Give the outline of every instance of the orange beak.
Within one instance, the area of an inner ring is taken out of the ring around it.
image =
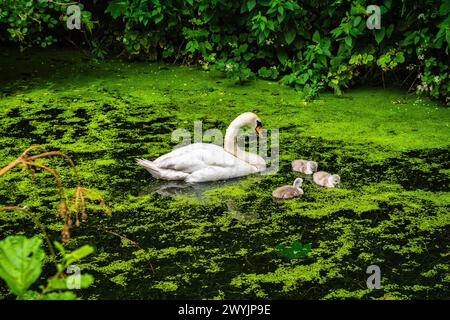
[[[259,137],[262,137],[262,128],[259,126],[258,125],[255,129],[256,132]]]

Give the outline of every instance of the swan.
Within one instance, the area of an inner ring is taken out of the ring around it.
[[[303,196],[304,193],[302,189],[300,188],[304,180],[300,178],[296,178],[292,186],[286,185],[288,186],[283,186],[276,189],[272,192],[272,196],[275,198],[280,199],[289,199],[300,196]]]
[[[331,174],[324,171],[318,171],[320,172],[315,172],[313,175],[313,180],[317,185],[330,188],[334,188],[336,185],[340,183],[341,179],[339,175],[335,174]]]
[[[317,162],[313,161],[303,160],[293,160],[291,166],[292,164],[292,170],[295,171],[303,173],[308,175],[312,174],[317,171],[318,167],[318,166]]]
[[[261,137],[262,121],[255,113],[247,112],[240,115],[232,121],[226,131],[223,148],[215,144],[197,143],[178,148],[169,153],[163,155],[153,161],[142,159],[136,159],[137,164],[143,167],[155,178],[165,180],[182,180],[188,183],[192,183],[214,181],[235,178],[255,173],[262,172],[266,169],[266,162],[261,156],[241,150],[235,141],[240,128],[247,126],[255,128],[256,133]]]

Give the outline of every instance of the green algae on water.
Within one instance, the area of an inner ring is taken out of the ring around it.
[[[12,51],[3,51],[0,66],[0,167],[5,166],[27,147],[36,144],[69,154],[75,161],[84,185],[100,191],[113,211],[111,217],[93,213],[79,228],[73,228],[70,248],[90,243],[97,252],[79,267],[95,276],[95,285],[83,292],[84,299],[152,299],[185,298],[212,299],[273,298],[296,299],[449,299],[450,293],[449,135],[450,109],[394,89],[362,88],[346,92],[344,99],[326,93],[313,102],[304,102],[294,90],[269,81],[253,81],[241,86],[212,72],[203,72],[194,67],[111,61],[93,63],[74,51],[52,49],[27,53],[25,59]],[[256,176],[193,187],[168,186],[152,179],[147,172],[134,164],[134,158],[144,157],[152,159],[172,150],[171,132],[181,127],[192,131],[194,120],[202,120],[204,129],[217,128],[224,132],[230,122],[243,111],[254,111],[263,119],[265,128],[280,129],[280,169],[277,174]],[[58,239],[61,225],[56,216],[55,196],[50,178],[39,172],[34,179],[17,170],[0,178],[0,204],[26,205],[38,215],[52,239]],[[341,174],[342,189],[323,189],[304,179],[304,197],[284,202],[273,201],[271,191],[278,186],[292,182],[298,175],[290,170],[290,161],[301,158],[318,161],[320,170]],[[0,215],[0,234],[2,238],[16,233],[39,234],[27,217],[9,213]],[[312,251],[301,259],[287,259],[277,254],[276,245],[295,242],[311,243]],[[381,290],[369,290],[366,285],[368,265],[381,266]],[[51,160],[64,177],[64,165],[56,160]],[[0,294],[7,295],[6,286],[0,283]]]

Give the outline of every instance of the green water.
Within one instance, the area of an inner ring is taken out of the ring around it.
[[[449,154],[450,110],[431,101],[393,89],[365,88],[349,90],[342,98],[325,93],[313,102],[304,102],[294,90],[266,81],[253,81],[241,87],[217,74],[204,72],[194,67],[113,61],[96,63],[73,51],[58,50],[26,53],[22,56],[12,50],[4,50],[0,55],[0,168],[5,166],[31,145],[39,144],[47,149],[65,152],[75,159],[84,186],[100,191],[112,211],[111,217],[94,210],[79,228],[73,228],[69,249],[85,244],[95,245],[96,253],[79,266],[95,276],[95,285],[78,294],[87,299],[252,298],[324,299],[360,298],[373,299],[445,299],[450,297],[450,220],[449,205],[450,159]],[[254,111],[262,118],[265,129],[280,129],[280,171],[275,174],[181,188],[156,181],[144,170],[133,163],[136,157],[154,158],[172,150],[171,132],[179,127],[193,131],[193,120],[203,120],[203,130],[217,128],[223,131],[235,117],[245,111]],[[52,239],[60,239],[61,221],[56,215],[57,197],[52,179],[45,173],[37,172],[34,177],[18,168],[0,177],[0,205],[27,205],[46,226]],[[291,183],[299,175],[290,171],[290,161],[301,158],[318,161],[320,169],[341,175],[342,187],[338,189],[319,189],[308,180],[304,182],[305,197],[284,202],[274,201],[270,194],[275,187]],[[32,235],[39,232],[30,219],[18,213],[4,213],[0,213],[0,238],[17,233]],[[278,254],[274,248],[279,244],[289,244],[296,240],[312,244],[312,251],[302,259],[289,259]],[[382,271],[381,290],[367,290],[368,265],[378,265]],[[69,189],[75,187],[70,172],[61,160],[51,159],[45,163],[57,168]],[[5,284],[0,282],[0,294],[9,297]],[[44,273],[48,276],[55,271],[49,263]]]

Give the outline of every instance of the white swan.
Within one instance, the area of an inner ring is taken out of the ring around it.
[[[265,161],[261,156],[247,152],[239,148],[236,142],[236,139],[239,129],[244,126],[252,126],[260,137],[262,124],[260,119],[255,113],[247,112],[238,116],[229,126],[226,131],[224,144],[224,148],[214,144],[196,143],[179,148],[152,161],[144,159],[137,159],[137,164],[145,168],[154,177],[158,179],[169,180],[183,180],[189,183],[212,181],[235,178],[255,173],[264,171],[266,167]]]

